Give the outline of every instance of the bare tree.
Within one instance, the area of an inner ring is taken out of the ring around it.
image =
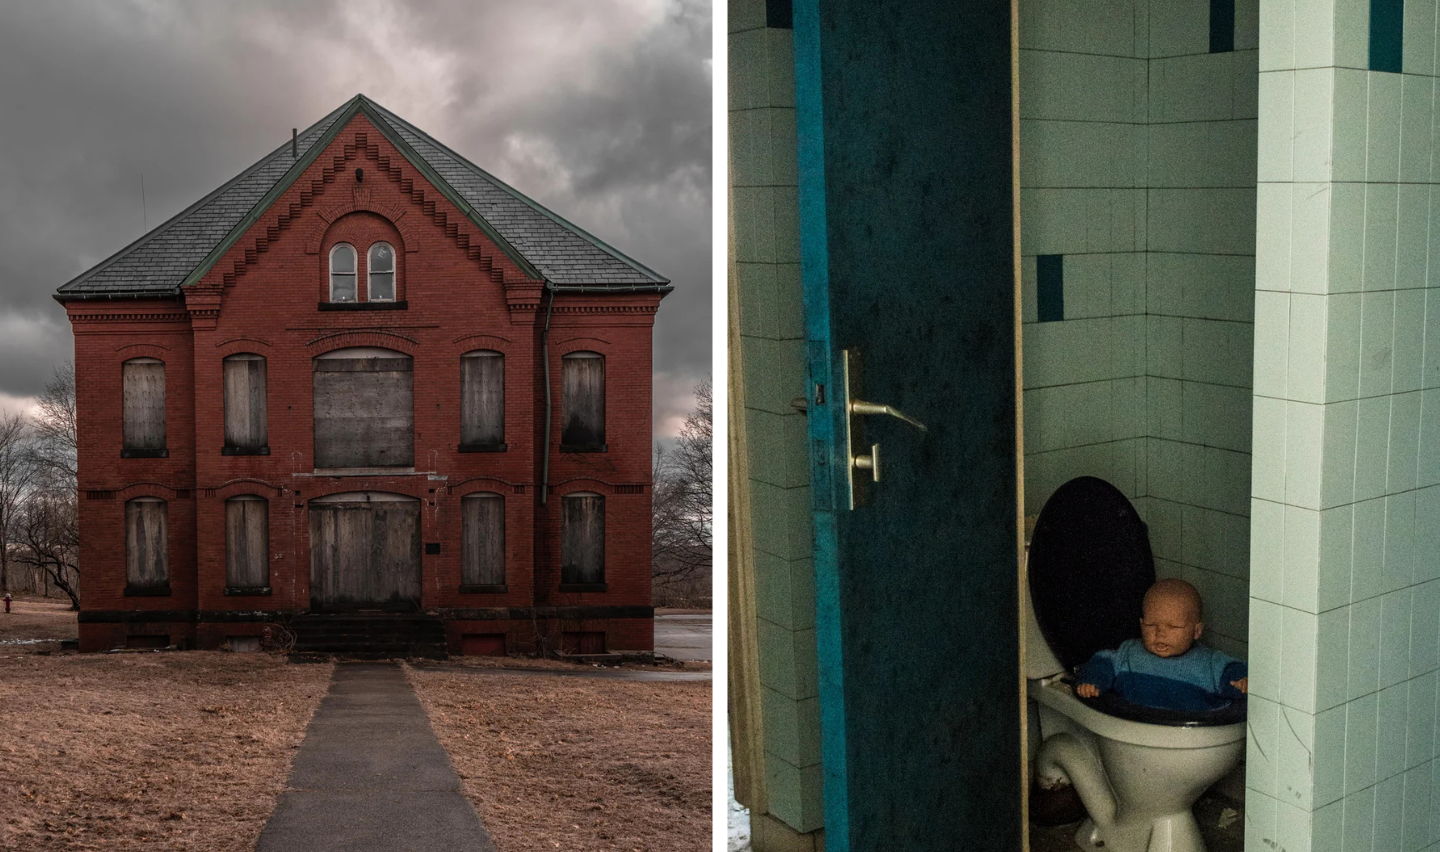
[[[667,583],[708,577],[712,562],[713,428],[713,393],[711,381],[707,380],[695,387],[696,407],[687,417],[673,449],[657,453],[655,468],[652,507],[653,516],[652,573],[657,582]]]
[[[30,423],[31,436],[27,455],[30,474],[17,517],[15,561],[47,574],[52,583],[71,598],[73,609],[79,609],[77,454],[78,448],[75,402],[75,376],[73,364],[68,362],[56,368],[51,381],[42,394]]]
[[[11,545],[16,539],[22,503],[29,488],[34,469],[31,463],[29,442],[30,432],[28,419],[21,412],[0,413],[0,592],[10,591],[9,569]]]

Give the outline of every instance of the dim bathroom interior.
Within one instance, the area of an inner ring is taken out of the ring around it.
[[[1021,0],[1019,69],[1025,515],[1032,520],[1057,487],[1078,475],[1100,476],[1126,494],[1148,527],[1157,576],[1185,578],[1204,596],[1206,643],[1249,662],[1251,677],[1243,787],[1232,777],[1229,792],[1243,795],[1244,849],[1420,850],[1440,841],[1440,763],[1435,736],[1440,598],[1440,351],[1440,272],[1440,120],[1436,108],[1436,3],[1430,2],[1215,0],[1093,2]]]

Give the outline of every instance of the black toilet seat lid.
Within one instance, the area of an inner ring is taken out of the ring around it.
[[[1056,490],[1043,507],[1032,536],[1027,562],[1029,586],[1037,623],[1050,648],[1066,671],[1073,672],[1099,650],[1117,648],[1125,640],[1138,637],[1143,596],[1156,579],[1147,528],[1125,495],[1105,480],[1087,476],[1073,479]]]

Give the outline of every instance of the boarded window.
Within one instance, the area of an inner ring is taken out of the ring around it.
[[[123,406],[123,432],[124,448],[128,450],[160,450],[166,447],[165,418],[165,363],[153,358],[136,358],[122,364]]]
[[[243,495],[226,500],[226,587],[254,589],[269,587],[268,554],[268,501],[256,495]]]
[[[266,372],[266,360],[261,356],[253,354],[235,354],[224,359],[223,369],[225,423],[225,447],[247,450],[257,450],[267,446]]]
[[[567,495],[563,499],[561,564],[562,584],[599,584],[604,582],[604,499],[601,495],[583,492]]]
[[[345,244],[339,244],[332,249],[330,255],[330,302],[356,302],[356,254],[354,248]]]
[[[368,300],[390,301],[395,299],[395,253],[393,248],[385,243],[378,243],[370,247],[367,258],[368,282]]]
[[[168,540],[167,503],[156,498],[136,498],[127,502],[125,507],[126,539],[127,585],[136,588],[158,588],[168,586]]]
[[[505,550],[504,499],[498,493],[470,494],[462,499],[462,586],[496,586],[505,584]]]
[[[314,360],[314,430],[315,464],[317,468],[409,467],[413,465],[413,375],[411,358],[402,353],[372,348],[357,348],[328,353]]]
[[[504,443],[504,356],[499,352],[483,350],[466,353],[461,359],[461,445],[467,447],[497,447]]]
[[[603,451],[605,447],[605,399],[604,356],[593,352],[573,352],[562,357],[562,429],[561,444],[573,449]]]

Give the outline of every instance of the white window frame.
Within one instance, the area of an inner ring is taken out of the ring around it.
[[[366,301],[393,302],[398,299],[398,264],[395,250],[392,245],[384,241],[379,241],[371,245],[367,251],[367,279]],[[389,249],[391,254],[391,268],[388,274],[390,275],[391,294],[390,298],[378,298],[374,297],[373,282],[374,271],[372,265],[374,251],[381,246]]]
[[[328,274],[328,287],[329,297],[328,301],[333,302],[347,303],[360,301],[358,287],[358,253],[353,245],[343,242],[333,245],[329,253]],[[334,279],[337,274],[352,276],[354,287],[354,297],[349,300],[336,300],[334,290]],[[350,252],[352,259],[352,271],[348,273],[335,273],[334,262],[336,252],[344,248]]]

